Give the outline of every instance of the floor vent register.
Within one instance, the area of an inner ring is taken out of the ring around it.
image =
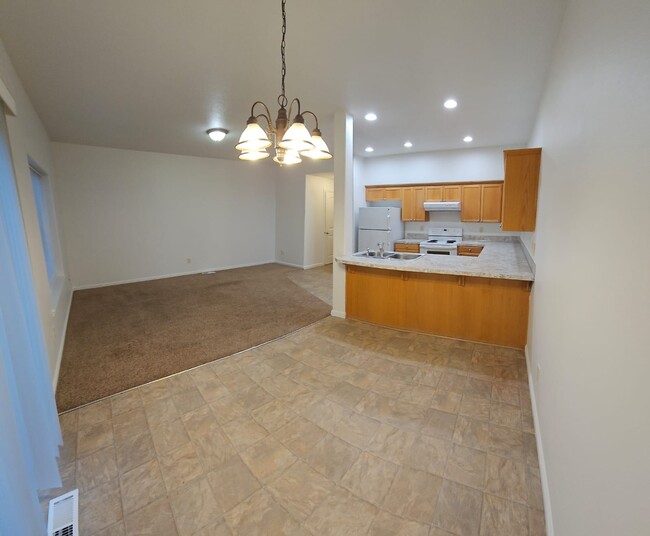
[[[48,536],[79,536],[78,529],[78,488],[72,491],[51,500],[49,504],[48,519]]]

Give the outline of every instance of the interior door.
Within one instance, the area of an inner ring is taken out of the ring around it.
[[[334,202],[334,192],[331,190],[325,190],[324,193],[324,253],[324,263],[329,264],[333,262],[333,224]]]

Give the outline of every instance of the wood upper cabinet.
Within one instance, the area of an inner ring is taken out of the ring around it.
[[[406,188],[402,188],[402,221],[425,221],[426,217],[423,204],[425,199],[425,187],[408,187]]]
[[[448,186],[443,186],[443,201],[461,201],[461,185],[450,185]]]
[[[470,222],[499,222],[501,217],[502,184],[476,184],[462,185],[461,216],[461,221]]]
[[[479,184],[474,184],[470,185],[462,185],[461,190],[461,221],[472,222],[477,222],[481,221],[481,194],[482,186]]]
[[[541,159],[541,147],[533,149],[509,150],[504,151],[504,166],[505,170],[503,192],[502,227],[504,231],[535,231],[539,176]]]
[[[430,202],[439,202],[443,200],[443,186],[425,186],[425,201]]]
[[[485,185],[481,185],[481,222],[492,222],[496,223],[501,221],[503,186],[503,184],[489,184]]]
[[[366,186],[366,201],[380,201],[401,200],[402,196],[402,188],[396,187],[372,187]]]

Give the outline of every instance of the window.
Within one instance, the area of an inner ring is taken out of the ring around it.
[[[61,266],[61,261],[60,248],[55,215],[53,199],[49,177],[34,163],[30,161],[30,171],[39,225],[43,248],[48,279],[52,289],[55,285],[58,275],[62,273]]]

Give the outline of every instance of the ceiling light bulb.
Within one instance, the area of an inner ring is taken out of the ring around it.
[[[472,142],[473,140],[472,136],[468,136],[470,135],[463,137],[463,141],[467,143]]]
[[[456,108],[458,104],[456,100],[452,99],[449,99],[444,102],[444,107],[448,109],[452,109]]]
[[[250,151],[244,151],[239,155],[239,159],[248,161],[252,161],[259,160],[269,157],[269,153],[265,150],[254,150]]]
[[[311,140],[311,135],[305,126],[302,116],[297,116],[278,144],[278,146],[284,149],[298,152],[299,151],[306,151],[314,148],[314,144]]]
[[[207,134],[212,140],[217,142],[221,141],[225,138],[229,131],[227,129],[219,128],[214,128],[207,130]]]
[[[374,150],[374,148],[369,146],[365,148],[365,152],[372,153]]]
[[[411,148],[413,146],[412,142],[408,141],[407,140],[404,144],[404,147],[409,148]]]
[[[377,115],[374,113],[370,112],[365,115],[365,119],[368,121],[373,121],[377,120]]]

